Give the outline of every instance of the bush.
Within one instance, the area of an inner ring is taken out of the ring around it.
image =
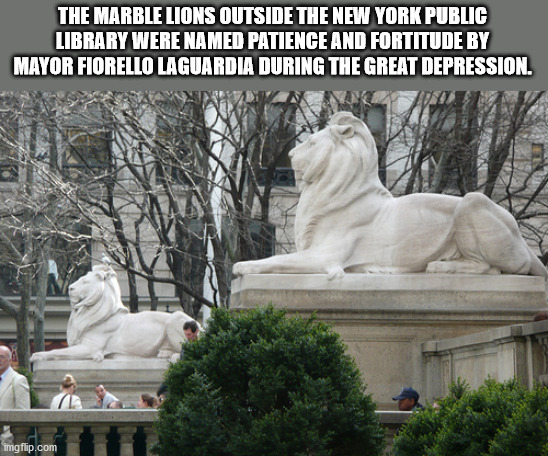
[[[530,392],[516,380],[499,383],[490,379],[476,391],[467,391],[457,398],[453,394],[439,402],[439,412],[429,406],[423,412],[415,414],[402,429],[394,444],[394,454],[401,456],[473,456],[490,455],[535,456],[548,455],[548,436],[547,431],[548,409],[548,393],[546,389],[539,387]]]
[[[314,455],[380,455],[384,445],[384,432],[379,423],[371,397],[367,395],[358,370],[353,360],[348,356],[338,335],[326,324],[299,318],[287,319],[284,311],[269,306],[234,315],[225,310],[215,310],[204,335],[185,349],[184,360],[170,366],[166,378],[169,393],[161,408],[157,425],[159,441],[156,451],[163,455],[283,456]]]
[[[37,406],[41,403],[38,395],[34,387],[33,374],[32,372],[28,370],[21,366],[19,366],[16,370],[18,373],[26,377],[29,385],[30,397],[31,409]]]

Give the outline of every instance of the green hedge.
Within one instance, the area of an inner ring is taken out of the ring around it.
[[[375,414],[375,405],[367,394],[354,361],[348,356],[338,335],[326,324],[299,318],[288,319],[284,311],[269,306],[236,315],[225,310],[215,310],[204,335],[185,349],[184,359],[169,368],[166,378],[168,396],[161,407],[157,427],[159,442],[155,451],[161,455],[253,456],[346,455],[381,455],[384,444],[384,433]]]
[[[530,392],[516,380],[499,383],[490,379],[476,391],[465,391],[460,398],[452,394],[439,402],[439,411],[430,406],[422,412],[414,414],[396,438],[393,450],[394,454],[400,456],[486,456],[548,456],[548,389],[539,386]]]
[[[40,400],[34,386],[33,373],[20,365],[16,370],[19,374],[24,375],[27,379],[29,386],[30,400],[31,408],[37,407],[40,403]]]

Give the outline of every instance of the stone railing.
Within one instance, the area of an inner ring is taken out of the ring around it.
[[[66,437],[66,451],[58,451],[69,456],[91,455],[96,456],[110,456],[114,454],[124,456],[150,455],[149,447],[158,440],[152,426],[158,414],[156,410],[80,410],[70,411],[34,409],[30,411],[22,410],[8,410],[0,411],[0,426],[9,425],[14,438],[12,450],[16,455],[35,455],[34,450],[40,450],[42,456],[54,456],[59,446],[55,437],[62,430]],[[394,436],[403,423],[410,417],[410,412],[379,411],[380,422],[387,429],[386,436],[388,450],[391,446]]]
[[[71,411],[53,410],[38,410],[34,409],[30,411],[16,410],[0,411],[0,425],[9,425],[11,432],[14,436],[13,448],[15,454],[24,454],[34,455],[34,449],[40,450],[42,456],[54,456],[58,445],[55,436],[59,434],[59,428],[63,428],[66,439],[66,456],[78,456],[82,454],[90,454],[90,448],[94,456],[106,456],[114,453],[123,456],[132,456],[136,454],[151,454],[148,450],[157,440],[153,427],[157,414],[157,410],[140,410],[136,409],[112,410],[75,410]],[[116,439],[109,439],[115,429]],[[144,438],[139,442],[139,434]],[[87,446],[86,452],[82,450]],[[114,446],[115,450],[110,449]]]
[[[464,379],[473,390],[479,388],[488,377],[501,382],[514,378],[518,379],[531,390],[538,383],[548,386],[548,320],[527,323],[504,326],[485,331],[449,339],[425,342],[421,346],[425,369],[425,377],[426,386],[422,391],[422,397],[431,398],[447,396],[450,384]]]

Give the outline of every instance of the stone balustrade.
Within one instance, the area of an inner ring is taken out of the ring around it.
[[[54,438],[61,426],[66,436],[66,456],[83,456],[90,453],[94,456],[111,456],[113,452],[109,447],[109,435],[115,427],[119,438],[119,446],[114,453],[123,456],[133,456],[150,454],[149,447],[158,440],[153,427],[158,412],[154,410],[127,409],[119,410],[80,410],[70,411],[34,409],[30,411],[24,410],[8,410],[0,411],[0,426],[9,425],[14,436],[15,454],[21,455],[34,454],[30,445],[37,446],[36,440],[32,438],[31,431],[39,435],[39,443],[42,456],[54,456],[56,450]],[[389,448],[397,431],[410,415],[410,412],[378,411],[380,422],[387,430],[386,434],[387,444]],[[86,435],[91,434],[93,439],[92,452],[83,451],[83,441]],[[134,445],[135,437],[140,431],[144,436],[144,443],[141,443],[141,449]],[[29,442],[29,433],[31,437]]]
[[[15,454],[34,454],[29,444],[29,436],[31,445],[38,446],[31,433],[39,434],[39,443],[42,456],[54,456],[56,447],[54,438],[61,426],[66,436],[66,456],[78,456],[85,453],[81,451],[86,434],[91,435],[93,444],[87,446],[93,450],[93,456],[106,456],[112,452],[108,450],[109,442],[107,437],[115,427],[119,441],[115,453],[121,456],[134,456],[134,454],[150,454],[148,448],[158,440],[152,427],[158,412],[154,410],[124,409],[120,410],[40,410],[34,409],[30,411],[18,410],[8,410],[0,412],[0,425],[10,425],[11,431],[14,437]],[[134,453],[134,447],[135,437],[139,430],[144,436],[144,441],[141,445],[140,451]]]

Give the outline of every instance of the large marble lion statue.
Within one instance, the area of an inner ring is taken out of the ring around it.
[[[341,277],[345,272],[362,273],[428,273],[527,274],[547,278],[547,270],[525,242],[512,215],[480,193],[470,193],[462,197],[423,193],[393,197],[378,178],[377,152],[374,140],[367,127],[361,120],[346,112],[339,112],[332,117],[329,125],[292,150],[290,156],[300,193],[295,222],[296,253],[274,256],[266,259],[236,263],[233,269],[235,275],[270,273],[326,273],[330,278]]]
[[[170,313],[155,311],[145,311],[131,314],[121,301],[121,294],[115,271],[109,265],[101,264],[69,286],[69,293],[71,312],[67,329],[67,340],[69,347],[36,353],[32,356],[31,361],[51,359],[91,359],[101,361],[106,357],[114,357],[125,356],[150,358],[154,357],[169,358],[181,352],[182,341],[186,341],[183,330],[184,323],[192,318],[180,311]]]

